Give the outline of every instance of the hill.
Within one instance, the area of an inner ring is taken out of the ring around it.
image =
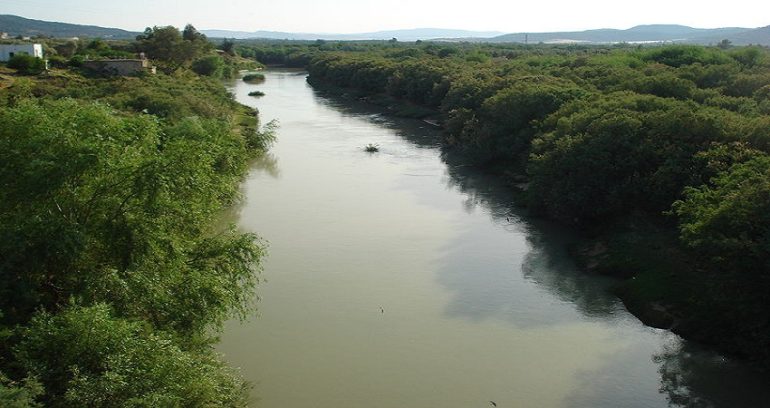
[[[726,38],[736,44],[757,44],[770,45],[770,36],[765,29],[756,29],[735,27],[708,29],[695,28],[681,25],[639,25],[626,30],[612,29],[603,29],[568,32],[522,33],[507,34],[484,40],[489,42],[568,43],[614,43],[619,42],[638,43],[675,42],[699,44],[714,44]]]
[[[11,36],[50,36],[59,38],[80,37],[99,38],[122,39],[134,38],[138,33],[115,28],[108,28],[96,26],[43,21],[39,20],[29,19],[12,15],[0,15],[0,32],[6,32]]]
[[[601,29],[565,32],[519,33],[504,34],[491,31],[474,31],[454,29],[426,28],[391,30],[349,34],[320,33],[297,33],[273,31],[237,31],[213,29],[200,31],[212,38],[304,40],[313,40],[320,39],[342,41],[367,40],[388,40],[394,37],[400,41],[433,40],[482,42],[557,43],[615,43],[619,42],[638,43],[673,42],[700,44],[715,44],[726,38],[736,45],[758,44],[770,46],[770,26],[758,28],[746,28],[734,27],[710,29],[695,28],[681,25],[668,25],[659,24],[636,26],[625,30],[615,29]],[[134,38],[139,33],[113,28],[36,20],[12,15],[0,15],[0,32],[6,32],[13,36],[92,37],[118,39]]]
[[[269,31],[256,31],[252,32],[219,30],[200,30],[206,35],[214,38],[261,39],[313,40],[319,39],[343,41],[364,40],[388,40],[392,38],[396,38],[401,41],[410,41],[446,38],[487,38],[501,34],[500,32],[484,31],[475,31],[452,29],[426,28],[392,30],[350,34],[316,33],[296,33]]]
[[[754,29],[740,33],[729,38],[735,45],[748,45],[746,44],[770,45],[770,26],[763,27]]]

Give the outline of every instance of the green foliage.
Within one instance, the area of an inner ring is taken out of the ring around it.
[[[84,46],[78,46],[76,49],[76,54],[82,56],[88,59],[104,59],[135,58],[135,56],[131,49],[121,49],[117,43],[109,42],[99,39],[94,39]],[[67,53],[71,50],[67,49],[63,50]]]
[[[256,282],[251,267],[262,252],[250,236],[239,237],[230,232],[215,238],[200,238],[222,203],[231,202],[236,193],[236,183],[245,165],[245,141],[230,137],[229,125],[195,118],[183,120],[161,132],[159,124],[150,117],[119,118],[103,106],[64,101],[41,104],[28,102],[0,114],[0,144],[5,148],[0,175],[3,184],[0,235],[4,237],[2,303],[21,312],[42,305],[52,311],[74,293],[90,302],[109,301],[123,314],[145,318],[160,326],[192,331],[220,322],[233,310],[239,310]]]
[[[26,75],[37,75],[44,71],[46,67],[45,61],[39,58],[24,54],[19,54],[13,56],[8,62],[8,67],[16,70],[20,73]]]
[[[742,68],[747,69],[753,68],[761,64],[766,57],[763,53],[761,48],[757,47],[743,47],[735,50],[730,53],[730,56],[738,62]]]
[[[476,51],[472,52],[465,55],[465,60],[469,62],[485,63],[490,61],[490,56],[487,54],[481,51]]]
[[[0,371],[0,406],[7,408],[40,408],[42,405],[35,401],[43,392],[42,386],[36,381],[26,380],[19,384],[12,382],[4,375]]]
[[[529,169],[532,179],[531,202],[553,216],[568,222],[595,223],[635,211],[648,211],[659,215],[678,197],[683,187],[701,181],[700,175],[692,173],[694,155],[714,142],[730,140],[735,132],[723,118],[706,109],[696,110],[692,105],[659,98],[623,93],[570,105],[548,120],[547,128],[552,130],[543,134],[535,141]]]
[[[70,306],[58,314],[38,313],[24,331],[24,338],[16,349],[17,359],[26,370],[38,377],[46,391],[43,400],[51,407],[87,406],[92,407],[144,407],[173,406],[198,407],[229,407],[246,406],[246,386],[209,351],[202,352],[186,351],[177,346],[174,337],[167,333],[153,330],[140,322],[115,317],[107,305],[97,304],[90,307]]]
[[[486,99],[476,113],[475,120],[469,122],[460,132],[460,136],[452,141],[462,147],[470,145],[473,149],[470,153],[487,161],[496,160],[507,160],[513,162],[522,162],[528,153],[536,128],[536,123],[555,111],[564,103],[583,97],[587,93],[569,82],[549,77],[535,77],[527,76],[520,79]],[[469,138],[473,142],[466,142]]]
[[[714,178],[712,184],[685,189],[685,199],[674,203],[674,209],[681,219],[680,229],[683,241],[700,252],[727,271],[734,271],[746,275],[756,275],[753,282],[766,282],[770,269],[770,195],[770,156],[760,155],[742,163],[737,163]]]
[[[235,47],[235,43],[234,39],[229,39],[225,38],[222,42],[217,48],[223,51],[229,55],[233,56],[237,55]]]
[[[699,310],[700,323],[706,327],[715,327],[719,336],[707,336],[732,351],[749,355],[766,363],[770,358],[770,323],[767,319],[768,313],[767,293],[770,288],[770,168],[770,155],[755,155],[745,162],[735,164],[726,171],[719,173],[709,184],[698,187],[686,188],[683,199],[674,203],[673,208],[680,219],[681,240],[698,255],[702,270],[700,278],[706,287],[695,296],[707,313]]]
[[[71,58],[75,54],[78,49],[78,42],[74,41],[67,41],[67,42],[59,44],[54,47],[59,56],[66,58]]]
[[[49,67],[54,68],[67,68],[68,64],[68,60],[66,58],[59,56],[52,56],[48,58]]]
[[[255,83],[264,82],[265,78],[264,74],[256,73],[251,73],[243,76],[242,79],[244,82]]]
[[[69,64],[74,67],[80,67],[82,66],[85,59],[83,56],[79,55],[75,55],[69,60]]]
[[[680,99],[690,99],[695,91],[696,85],[689,80],[678,77],[671,71],[666,73],[649,75],[638,78],[631,82],[630,89],[641,94],[649,94],[661,97],[668,97]]]
[[[223,71],[225,66],[224,59],[216,55],[211,55],[195,60],[192,64],[192,70],[198,74],[220,79],[223,75]]]
[[[144,52],[147,56],[160,62],[169,73],[183,66],[188,66],[191,62],[204,55],[213,49],[213,45],[207,40],[206,36],[199,32],[191,25],[187,25],[182,33],[174,26],[146,28],[144,32],[137,37],[136,47],[138,51]]]
[[[42,78],[14,78],[13,85],[0,91],[0,237],[0,370],[9,377],[0,376],[0,406],[69,406],[244,406],[246,394],[241,380],[217,360],[210,347],[224,320],[251,315],[264,247],[255,235],[238,233],[234,228],[215,226],[221,211],[238,198],[238,185],[250,159],[268,147],[273,139],[271,123],[259,132],[256,111],[236,103],[217,80],[179,69],[173,77],[162,74],[137,78],[86,78],[74,72],[54,71]]]
[[[683,45],[670,46],[657,48],[642,53],[642,59],[646,61],[653,61],[673,67],[679,67],[696,63],[700,63],[706,65],[727,63],[729,57],[719,50],[699,46]]]

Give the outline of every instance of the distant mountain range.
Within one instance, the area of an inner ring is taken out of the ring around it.
[[[475,31],[451,29],[427,28],[393,30],[351,34],[337,34],[297,33],[266,31],[245,32],[241,31],[213,30],[201,30],[205,35],[215,38],[225,38],[248,39],[252,38],[271,39],[306,40],[314,40],[319,39],[341,41],[366,40],[388,40],[395,38],[400,41],[410,41],[449,38],[458,38],[479,39],[499,36],[505,33],[492,31]]]
[[[459,38],[480,39],[494,37],[504,34],[498,31],[480,31],[458,30],[439,28],[416,28],[409,30],[400,30],[378,31],[368,33],[346,34],[323,34],[301,33],[290,33],[275,31],[256,31],[252,32],[219,30],[201,30],[206,36],[217,38],[236,38],[240,39],[257,38],[280,40],[315,40],[319,39],[337,41],[374,40],[388,40],[394,38],[400,41],[406,41],[429,40],[441,38]]]
[[[125,39],[134,38],[140,33],[114,28],[107,28],[95,26],[43,21],[30,19],[12,15],[0,15],[0,32],[8,33],[11,36],[36,36],[40,35],[61,38],[82,37],[112,39]]]
[[[726,38],[736,45],[757,44],[770,45],[770,26],[756,29],[734,27],[710,29],[702,29],[679,25],[640,25],[626,30],[610,29],[602,29],[573,32],[527,33],[519,33],[507,34],[483,40],[492,42],[549,43],[616,43],[620,42],[637,43],[672,42],[700,44],[715,44]]]
[[[757,44],[770,46],[770,26],[759,28],[742,28],[738,27],[707,29],[694,28],[680,25],[641,25],[626,30],[612,29],[602,29],[570,32],[522,33],[505,34],[498,32],[471,31],[465,30],[426,28],[383,31],[354,34],[330,34],[296,33],[269,31],[256,31],[252,32],[219,30],[200,30],[211,38],[310,40],[321,39],[339,41],[366,40],[387,40],[395,38],[401,41],[429,40],[487,42],[501,43],[512,42],[533,44],[538,43],[644,43],[671,42],[701,44],[715,44],[726,39],[737,45]],[[57,37],[81,37],[123,39],[133,38],[140,33],[120,29],[34,20],[12,15],[0,15],[0,32],[6,32],[11,36],[30,36],[41,35]]]

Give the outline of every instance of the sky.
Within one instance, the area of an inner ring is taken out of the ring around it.
[[[701,28],[732,27],[758,27],[770,25],[770,7],[760,0],[702,1],[650,0],[631,2],[591,0],[464,0],[158,0],[0,0],[0,14],[12,14],[34,19],[111,27],[140,31],[149,26],[175,25],[180,28],[189,22],[199,29],[220,29],[244,31],[262,30],[313,33],[355,33],[397,29],[422,28],[444,28],[508,32],[540,32],[611,28],[625,29],[639,24],[681,24]]]

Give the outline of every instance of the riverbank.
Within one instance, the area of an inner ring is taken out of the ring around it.
[[[610,276],[619,280],[613,291],[630,312],[648,326],[669,330],[683,337],[712,347],[724,353],[751,361],[766,368],[767,357],[762,348],[745,344],[745,336],[752,336],[739,328],[740,324],[728,309],[720,309],[724,304],[721,300],[713,302],[702,295],[714,292],[714,287],[703,277],[716,272],[681,244],[675,223],[663,217],[653,218],[642,215],[633,215],[619,222],[588,229],[580,229],[580,239],[570,250],[572,257],[585,273]],[[446,120],[438,111],[383,94],[371,94],[354,88],[345,88],[315,80],[311,76],[308,81],[315,88],[325,93],[353,101],[367,103],[393,116],[422,119],[443,125]],[[528,179],[521,171],[511,171],[511,166],[504,162],[480,167],[490,177],[500,178],[517,193],[515,197],[516,205],[527,207]],[[454,160],[463,162],[463,156],[444,143],[445,155],[452,155]],[[475,165],[470,159],[463,165]],[[735,330],[742,330],[737,336]]]
[[[398,99],[383,93],[376,94],[372,94],[353,88],[345,88],[321,81],[314,80],[310,75],[307,82],[316,89],[322,91],[345,98],[373,105],[378,107],[389,114],[403,118],[417,119],[425,121],[434,126],[440,127],[444,119],[440,111],[402,99]]]
[[[72,69],[55,68],[38,75],[12,74],[13,83],[0,82],[0,180],[4,188],[0,192],[0,389],[0,406],[86,406],[139,404],[153,407],[166,400],[181,406],[246,407],[249,384],[213,350],[224,320],[253,313],[255,292],[265,247],[256,235],[217,224],[220,214],[239,200],[239,188],[253,158],[263,155],[273,138],[269,131],[260,131],[258,111],[234,101],[220,80],[179,68],[173,75],[103,76]]]

